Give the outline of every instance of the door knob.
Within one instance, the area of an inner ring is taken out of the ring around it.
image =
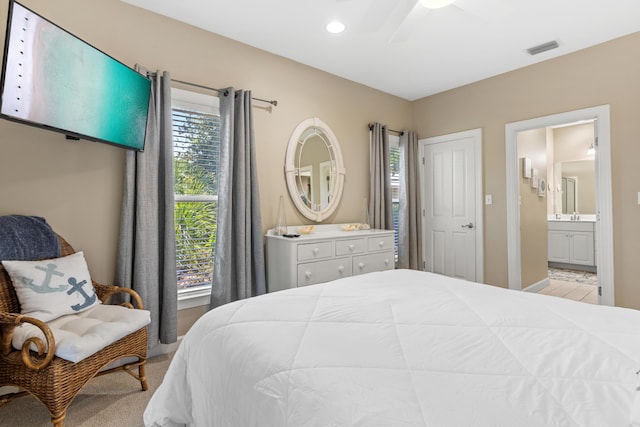
[[[469,222],[471,223],[460,226],[463,228],[467,228],[471,229],[475,227],[474,226],[473,223]]]

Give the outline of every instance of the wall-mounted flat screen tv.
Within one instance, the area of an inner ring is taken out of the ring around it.
[[[0,86],[1,94],[0,116],[7,119],[45,128],[63,133],[71,137],[103,142],[141,151],[144,147],[150,92],[150,80],[139,73],[15,1],[10,1]]]

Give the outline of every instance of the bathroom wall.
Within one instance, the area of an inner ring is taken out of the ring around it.
[[[547,202],[546,191],[544,197],[538,196],[538,188],[532,188],[532,182],[535,178],[523,178],[523,162],[519,161],[520,219],[521,243],[521,278],[522,290],[539,282],[548,277],[547,260]],[[532,168],[538,169],[538,178],[546,180],[547,174],[547,130],[543,128],[518,133],[517,139],[518,157],[521,159],[525,157],[530,159]]]

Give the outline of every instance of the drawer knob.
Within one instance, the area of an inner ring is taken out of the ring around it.
[[[312,275],[311,271],[306,271],[305,275],[307,279],[310,279]]]
[[[382,247],[384,246],[384,241],[379,241],[379,246]]]
[[[344,271],[344,266],[340,265],[338,268],[339,273],[343,273]]]
[[[350,251],[353,251],[355,248],[356,247],[352,244],[351,243],[348,247]]]
[[[360,262],[358,265],[359,269],[363,269],[364,267],[364,263]]]
[[[318,248],[314,248],[313,250],[313,254],[316,255],[319,253],[320,249]]]
[[[389,259],[385,259],[384,261],[385,265],[389,265],[390,261]]]

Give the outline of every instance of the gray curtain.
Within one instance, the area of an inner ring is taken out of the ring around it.
[[[390,172],[390,158],[388,132],[386,126],[379,123],[375,123],[371,126],[370,135],[370,178],[369,209],[370,221],[372,228],[393,230],[392,204],[391,197]]]
[[[220,97],[221,139],[220,168],[218,187],[217,225],[213,283],[211,297],[211,309],[232,301],[266,293],[265,265],[259,195],[257,177],[251,92],[229,88],[222,92]]]
[[[149,76],[152,81],[150,107],[144,152],[127,151],[124,189],[120,223],[119,245],[116,272],[116,282],[119,286],[131,288],[139,293],[145,306],[151,313],[151,324],[149,328],[149,346],[153,347],[159,343],[171,343],[177,341],[177,298],[174,212],[174,187],[171,100],[171,79],[168,72],[151,74],[139,66],[138,71]]]
[[[422,231],[419,162],[419,150],[417,134],[412,131],[404,131],[400,137],[400,164],[399,170],[400,178],[398,248],[398,268],[405,268],[423,270],[422,251]]]

